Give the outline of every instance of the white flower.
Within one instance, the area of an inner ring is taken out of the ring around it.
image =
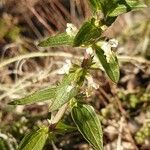
[[[100,62],[96,55],[94,55],[95,53],[95,51],[90,47],[86,49],[86,53],[90,55],[94,56],[93,59],[93,63],[95,63],[97,67],[101,69],[102,70],[104,70],[101,64],[100,63]]]
[[[67,23],[66,33],[70,36],[75,36],[77,34],[78,30],[75,25],[71,24],[72,23]]]
[[[95,82],[94,81],[92,76],[91,75],[87,75],[89,76],[86,76],[87,82],[88,80],[88,85],[89,87],[93,87],[94,89],[98,89],[99,88],[99,84],[98,84]]]
[[[4,140],[8,140],[8,136],[2,133],[0,133],[0,138],[3,138]]]
[[[93,53],[93,49],[90,47],[86,49],[86,53],[92,55]]]
[[[68,59],[66,59],[64,65],[59,69],[57,73],[61,75],[66,74],[68,74],[70,69],[72,65],[70,60]]]
[[[118,40],[114,39],[110,39],[108,42],[112,48],[116,48],[118,45]]]
[[[107,42],[103,42],[102,46],[101,47],[104,52],[104,54],[106,57],[107,62],[110,63],[110,59],[112,55],[112,48],[116,48],[118,45],[118,41],[115,39],[111,39]]]
[[[102,46],[101,47],[104,52],[104,54],[106,57],[107,62],[109,63],[110,61],[111,55],[112,57],[112,52],[110,44],[108,42],[104,42]]]

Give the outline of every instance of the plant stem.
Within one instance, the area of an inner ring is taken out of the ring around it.
[[[66,111],[68,107],[69,103],[68,102],[66,103],[62,106],[54,117],[51,121],[50,124],[50,128],[51,130],[55,129],[56,126],[63,116]],[[86,68],[88,65],[90,57],[91,59],[90,55],[85,52],[84,54],[84,58],[81,64],[81,67]]]
[[[51,129],[54,129],[65,113],[68,107],[69,103],[65,103],[58,111],[55,116],[51,121],[50,126]]]

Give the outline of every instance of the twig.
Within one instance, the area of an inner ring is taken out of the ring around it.
[[[120,150],[122,149],[121,139],[122,139],[123,124],[124,122],[124,117],[121,117],[121,119],[119,125],[120,123],[119,132],[117,143],[117,148],[115,149]]]
[[[145,59],[145,58],[137,56],[118,56],[118,59],[122,62],[129,62],[134,61],[139,63],[143,63],[150,64],[150,61]]]
[[[50,56],[55,57],[60,57],[71,58],[78,59],[80,60],[84,58],[80,56],[76,56],[69,53],[61,52],[53,53],[55,52],[33,52],[35,53],[30,53],[18,56],[8,59],[5,60],[0,63],[0,68],[1,68],[11,63],[24,59],[28,58],[41,57],[46,57]],[[137,57],[123,56],[118,56],[118,59],[123,62],[127,62],[134,61],[141,63],[143,63],[150,64],[150,61],[147,60],[141,57]]]
[[[71,55],[73,54],[61,52],[56,53],[52,52],[44,52],[46,53],[40,52],[33,52],[35,53],[30,53],[14,57],[14,58],[7,59],[0,63],[0,68],[1,68],[11,63],[24,59],[28,58],[41,57],[51,56],[56,57],[63,57],[68,58],[81,59],[82,57]]]
[[[66,111],[69,103],[67,103],[63,105],[59,110],[55,116],[51,121],[52,126],[53,125],[56,125],[61,119]]]
[[[34,14],[41,24],[43,24],[43,26],[47,29],[50,34],[52,33],[53,35],[55,33],[48,24],[38,13],[31,5],[30,7],[30,3],[27,1],[26,5],[27,3],[28,5],[27,6],[30,11]]]

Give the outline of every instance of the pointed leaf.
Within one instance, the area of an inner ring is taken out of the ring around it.
[[[18,149],[16,150],[42,150],[46,141],[48,137],[48,129],[47,127],[43,127],[36,131],[34,131],[25,136],[19,145]]]
[[[106,59],[106,55],[105,57],[104,52],[100,47],[101,46],[93,45],[93,49],[94,49],[97,56],[104,69],[106,73],[113,82],[118,82],[120,75],[119,66],[118,61],[116,56],[112,51],[111,59],[110,57],[110,62],[108,63]]]
[[[114,9],[108,13],[109,18],[110,17],[114,17],[119,15],[133,10],[137,10],[147,7],[145,4],[137,0],[123,0],[125,1],[120,1],[120,3],[118,2],[115,8],[116,9]]]
[[[72,109],[71,114],[74,121],[78,129],[85,139],[92,145],[95,150],[103,150],[103,140],[102,129],[100,121],[92,106],[84,104],[76,104]]]
[[[75,37],[73,46],[77,47],[79,46],[86,45],[90,45],[94,42],[101,36],[102,30],[99,28],[95,26],[95,19],[91,19],[90,21],[84,23],[80,29]]]
[[[37,91],[34,93],[30,95],[20,99],[16,100],[13,101],[8,104],[12,105],[23,105],[39,102],[41,102],[52,99],[53,97],[54,99],[55,93],[56,88],[49,88],[44,90],[38,91]]]
[[[79,84],[78,84],[80,81],[82,76],[83,78],[84,74],[84,71],[80,68],[79,68],[74,72],[72,72],[65,76],[64,78],[58,87],[57,86],[56,92],[56,96],[53,102],[50,107],[50,111],[53,111],[58,109],[64,104],[70,100],[78,94],[79,88]]]
[[[62,33],[55,36],[52,36],[45,40],[41,41],[38,45],[38,46],[45,47],[52,47],[59,46],[68,45],[72,45],[73,43],[74,37],[70,36],[66,33]]]
[[[147,6],[142,2],[138,0],[110,0],[112,1],[108,0],[100,0],[101,2],[102,11],[104,15],[104,19],[102,21],[105,25],[109,26],[116,20],[117,16],[123,13],[124,13],[134,10],[138,10]]]

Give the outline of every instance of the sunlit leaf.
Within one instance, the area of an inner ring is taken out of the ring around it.
[[[113,51],[110,59],[110,60],[109,64],[106,59],[106,55],[105,57],[104,52],[100,47],[101,46],[93,45],[93,49],[95,49],[95,52],[98,58],[104,69],[106,73],[113,82],[118,82],[120,75],[119,66],[117,58],[114,52]]]
[[[95,150],[103,150],[103,138],[101,124],[99,119],[92,106],[84,104],[77,104],[73,106],[71,113],[73,119],[78,129],[85,139],[92,145]]]
[[[12,105],[21,105],[30,104],[38,102],[42,102],[48,100],[49,100],[55,97],[55,93],[56,89],[55,87],[53,88],[49,88],[44,90],[38,91],[37,91],[34,93],[30,95],[20,99],[16,100],[13,101],[8,104]]]
[[[21,142],[17,150],[42,150],[46,141],[48,137],[48,129],[47,127],[43,127],[36,131],[34,131],[25,136]]]
[[[74,37],[70,36],[66,33],[62,33],[54,36],[52,36],[45,40],[41,41],[38,45],[38,46],[45,47],[52,47],[59,46],[68,45],[72,45],[73,43]]]
[[[56,110],[71,99],[78,94],[79,88],[79,82],[81,81],[81,77],[83,77],[85,72],[81,69],[83,68],[79,68],[73,72],[71,72],[63,78],[62,82],[59,84],[56,90],[56,96],[53,102],[50,107],[50,111],[52,111]]]
[[[126,13],[133,10],[138,10],[147,6],[142,2],[138,0],[100,0],[101,2],[102,11],[104,15],[104,19],[102,21],[105,25],[110,26],[117,18],[117,17],[123,13]]]
[[[16,100],[13,101],[8,104],[13,105],[21,105],[30,104],[38,102],[43,102],[49,100],[51,100],[52,103],[50,107],[50,111],[53,111],[59,108],[64,104],[70,100],[72,98],[77,95],[79,90],[79,86],[82,82],[82,79],[84,79],[85,73],[85,71],[81,68],[77,67],[76,70],[72,71],[67,75],[65,75],[63,79],[59,85],[55,87],[45,89],[45,90],[38,91],[30,95],[20,99]]]
[[[137,10],[147,7],[145,4],[137,0],[123,0],[119,2],[118,2],[115,8],[116,9],[114,9],[108,13],[108,16],[112,17],[120,15],[120,14],[128,12],[133,10]]]
[[[85,45],[90,45],[100,37],[101,35],[102,30],[95,25],[95,21],[96,20],[92,19],[89,21],[84,23],[80,29],[75,37],[74,42],[74,44],[73,44],[75,47]]]

